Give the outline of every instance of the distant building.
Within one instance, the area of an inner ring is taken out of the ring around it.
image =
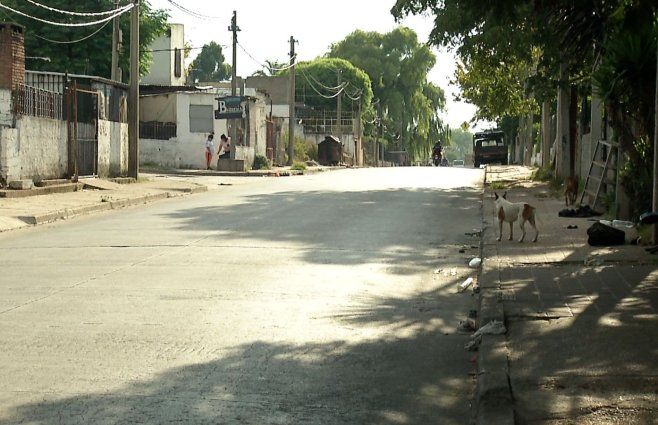
[[[141,78],[141,84],[150,85],[177,86],[181,86],[185,85],[186,78],[183,60],[185,44],[184,35],[184,26],[181,24],[169,24],[169,28],[165,34],[155,39],[150,47],[152,54],[153,61],[148,73]]]

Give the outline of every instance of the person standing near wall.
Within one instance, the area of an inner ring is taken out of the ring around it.
[[[229,159],[230,157],[230,142],[226,135],[222,134],[220,137],[219,151],[218,152],[219,159]]]
[[[207,167],[207,171],[211,169],[211,163],[214,150],[214,142],[213,144],[214,134],[210,133],[207,138],[206,142],[205,143],[205,155]]]

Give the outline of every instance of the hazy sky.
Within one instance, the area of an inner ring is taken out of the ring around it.
[[[182,11],[166,0],[150,0],[151,6],[169,10],[172,23],[182,23],[185,27],[185,38],[195,48],[212,41],[225,46],[224,53],[229,63],[231,59],[231,34],[228,30],[233,10],[237,10],[237,23],[241,30],[238,35],[238,41],[256,60],[238,48],[237,74],[246,77],[262,67],[257,62],[263,63],[266,59],[288,62],[289,38],[293,36],[299,41],[296,48],[299,60],[310,60],[327,52],[330,44],[339,41],[358,28],[366,31],[389,32],[397,26],[390,12],[394,0],[336,0],[329,2],[282,0],[274,1],[244,0],[231,2],[218,0],[174,0],[178,4],[196,13],[217,18],[203,19]],[[443,117],[454,127],[472,118],[475,109],[472,105],[453,101],[453,93],[459,88],[448,85],[455,69],[455,58],[449,52],[433,49],[437,57],[437,63],[428,78],[446,92],[447,110]],[[416,30],[421,42],[425,42],[432,27],[432,19],[424,16],[406,18],[401,24]],[[195,57],[199,50],[193,50],[191,57]]]

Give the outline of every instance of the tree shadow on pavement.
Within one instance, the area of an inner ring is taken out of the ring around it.
[[[235,424],[463,424],[467,422],[472,386],[469,376],[474,370],[462,348],[467,336],[457,334],[445,324],[436,322],[438,315],[447,320],[440,308],[450,302],[450,297],[438,290],[423,292],[408,298],[373,299],[372,310],[362,307],[346,310],[336,317],[337,322],[370,332],[375,328],[386,331],[390,325],[397,326],[384,334],[352,343],[340,340],[317,343],[299,343],[256,340],[230,349],[226,354],[209,361],[169,369],[146,380],[130,383],[111,391],[62,397],[51,393],[38,395],[44,401],[24,403],[10,411],[8,416],[0,418],[0,424],[28,423],[41,425],[50,424],[156,423]],[[452,286],[457,282],[449,281],[444,286]]]
[[[597,249],[584,245],[587,220],[579,219],[584,228],[575,235],[562,227],[566,221],[547,220],[543,230],[546,237],[530,248],[514,243],[500,243],[496,248],[502,261],[497,266],[489,268],[487,280],[498,279],[507,319],[510,377],[517,422],[521,424],[653,424],[657,415],[658,369],[656,343],[658,336],[658,272],[652,260],[635,247]],[[607,263],[628,250],[633,253],[621,263]],[[489,229],[486,243],[492,243],[498,228],[493,232]],[[643,265],[642,257],[649,263]]]
[[[479,222],[480,193],[476,191],[462,188],[458,190],[401,189],[377,191],[341,192],[318,191],[314,192],[282,192],[247,196],[236,203],[212,206],[187,207],[164,215],[177,229],[211,235],[203,240],[203,245],[231,241],[232,246],[253,246],[279,248],[285,246],[299,250],[299,260],[312,264],[358,265],[372,263],[391,264],[393,273],[410,274],[433,265],[441,249],[449,247],[457,251],[461,245],[473,242],[464,234],[473,230],[472,223]]]

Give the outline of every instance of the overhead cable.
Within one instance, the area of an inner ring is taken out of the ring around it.
[[[316,83],[321,87],[327,90],[334,91],[338,91],[349,84],[348,82],[344,82],[339,85],[334,87],[330,87],[325,85],[312,76],[309,72],[308,76]]]
[[[20,11],[14,9],[1,3],[0,4],[0,8],[8,10],[22,16],[47,24],[64,27],[78,27],[91,26],[107,22],[119,16],[133,8],[134,4],[132,3],[121,9],[116,9],[116,13],[112,15],[96,21],[80,23],[66,23],[56,22],[50,21],[36,17],[30,15]]]
[[[252,60],[263,68],[271,71],[278,72],[287,70],[295,66],[295,63],[287,65],[283,67],[279,68],[273,68],[266,65],[258,60],[253,56],[238,42],[237,43],[237,44],[245,54],[247,54],[249,58],[253,59]],[[293,61],[296,57],[296,54],[293,58]]]
[[[37,2],[33,0],[24,0],[39,7],[52,11],[64,14],[72,15],[77,16],[99,16],[110,15],[114,14],[119,10],[123,9],[129,6],[129,5],[116,9],[109,10],[100,12],[79,12],[57,9]]]
[[[326,95],[322,93],[316,88],[308,77],[305,71],[303,71],[300,67],[300,70],[302,74],[312,89],[314,91],[320,96],[326,99],[331,99],[336,97],[343,93],[345,86],[344,86],[336,93],[332,95]]]
[[[204,15],[200,13],[196,12],[185,7],[172,0],[168,0],[168,2],[180,10],[184,12],[197,18],[204,19],[214,20],[215,19],[223,19],[225,18],[214,16]]]
[[[76,40],[64,41],[53,40],[39,35],[35,33],[36,34],[32,34],[37,38],[48,42],[59,44],[72,44],[84,41],[92,37],[98,33],[108,25],[111,21],[108,21],[105,23],[99,28],[90,34],[86,36]]]

